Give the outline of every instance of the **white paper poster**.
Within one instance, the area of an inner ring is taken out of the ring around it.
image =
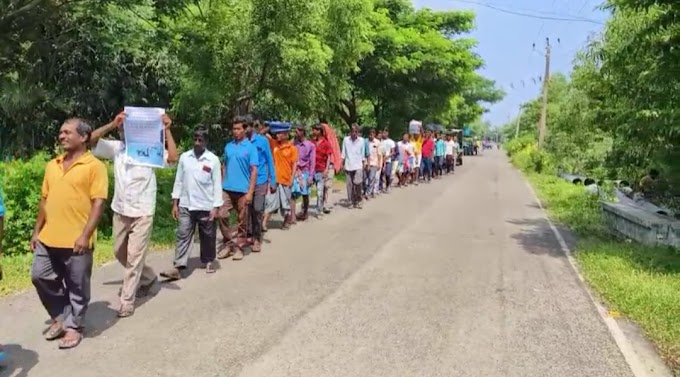
[[[161,115],[165,114],[165,109],[159,108],[133,107],[124,107],[125,116],[124,129],[126,154],[133,164],[154,167],[164,167],[165,133]]]

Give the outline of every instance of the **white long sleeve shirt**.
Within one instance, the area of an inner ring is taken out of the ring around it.
[[[354,141],[350,136],[346,136],[343,140],[342,149],[342,158],[344,161],[344,169],[347,171],[355,171],[363,168],[363,164],[366,160],[366,147],[364,139],[361,137],[357,137]]]
[[[218,156],[207,150],[197,158],[193,149],[182,154],[179,160],[172,195],[172,199],[179,199],[179,207],[186,208],[191,211],[209,211],[223,205],[222,194],[222,187],[221,166]]]

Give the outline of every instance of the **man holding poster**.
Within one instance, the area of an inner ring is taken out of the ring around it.
[[[149,291],[157,280],[156,273],[144,263],[149,247],[156,202],[157,183],[154,168],[159,162],[145,163],[128,154],[130,149],[126,142],[131,139],[136,141],[136,150],[140,150],[144,136],[140,134],[134,111],[121,113],[110,123],[93,131],[91,138],[91,145],[96,146],[93,153],[99,158],[112,160],[114,168],[114,195],[112,200],[114,249],[115,256],[125,270],[120,296],[121,303],[118,316],[122,318],[131,316],[134,312],[134,298],[147,296]],[[166,143],[167,149],[163,148],[163,158],[160,165],[165,167],[178,161],[178,152],[170,128],[172,121],[164,112],[152,109],[148,112],[156,114],[154,119],[145,121],[155,129],[155,123],[161,124],[163,136],[159,138],[158,133],[148,132],[146,136],[150,138],[149,145],[157,146],[159,139]],[[106,140],[101,138],[116,128],[121,140]]]

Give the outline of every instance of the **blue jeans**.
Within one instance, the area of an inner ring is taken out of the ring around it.
[[[431,179],[432,173],[432,157],[423,157],[422,160],[421,169],[423,174],[423,178],[427,179]]]
[[[388,189],[390,186],[391,180],[392,166],[393,162],[391,161],[386,161],[384,169],[379,184],[379,190],[383,192],[383,189]]]
[[[313,179],[316,184],[317,194],[317,214],[322,214],[325,207],[324,197],[325,185],[325,179],[322,172],[315,172]]]

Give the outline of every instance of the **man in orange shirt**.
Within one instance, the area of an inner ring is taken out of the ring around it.
[[[31,247],[34,253],[31,277],[41,301],[53,321],[45,333],[46,340],[55,340],[60,338],[59,349],[75,348],[81,341],[83,321],[90,299],[90,283],[97,226],[103,212],[108,192],[108,177],[105,165],[86,149],[92,133],[92,127],[80,119],[74,118],[66,121],[60,129],[59,140],[66,153],[50,161],[46,166],[38,215],[31,242]]]
[[[296,222],[295,215],[291,210],[292,191],[293,179],[296,175],[296,170],[298,159],[298,154],[297,149],[290,140],[289,136],[290,128],[273,128],[274,137],[267,133],[266,135],[269,141],[273,156],[277,187],[274,194],[268,195],[269,201],[266,206],[263,222],[263,231],[267,229],[267,223],[273,212],[279,210],[284,219],[282,229],[287,229]],[[268,131],[270,127],[265,127],[264,132]]]

